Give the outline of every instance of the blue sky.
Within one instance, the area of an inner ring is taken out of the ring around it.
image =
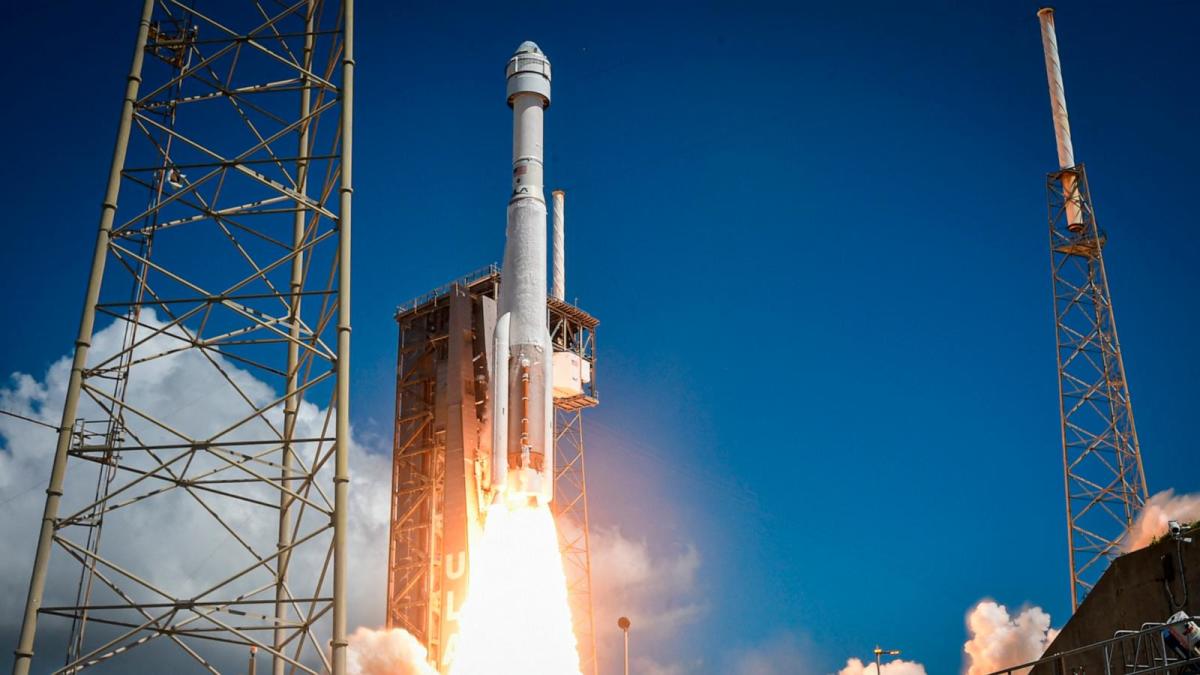
[[[501,256],[508,185],[511,116],[503,98],[503,65],[519,41],[536,39],[555,65],[554,102],[547,116],[547,183],[568,190],[568,295],[601,319],[599,380],[603,402],[588,421],[592,518],[667,553],[693,544],[703,560],[696,586],[709,610],[658,653],[697,656],[709,664],[783,634],[798,635],[813,663],[830,671],[879,642],[898,647],[936,672],[955,672],[961,663],[964,612],[980,598],[1042,605],[1060,624],[1069,609],[1044,189],[1055,155],[1034,3],[661,4],[657,5],[360,3],[356,118],[354,423],[362,431],[390,437],[395,349],[394,305]],[[1110,234],[1106,258],[1151,490],[1197,491],[1200,478],[1178,467],[1196,456],[1186,422],[1200,403],[1196,344],[1200,241],[1190,204],[1200,178],[1196,124],[1199,3],[1159,2],[1148,12],[1117,1],[1058,4],[1059,35],[1077,158],[1087,164],[1099,220]],[[136,12],[109,2],[68,8],[0,9],[0,44],[10,79],[3,172],[5,245],[0,248],[0,281],[8,290],[0,372],[38,373],[71,349]]]

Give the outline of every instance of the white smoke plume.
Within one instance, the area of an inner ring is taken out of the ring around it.
[[[652,659],[644,658],[636,658],[634,663],[640,673],[647,675],[682,675],[686,672],[683,666],[679,664],[660,664]]]
[[[701,556],[691,543],[652,548],[647,539],[630,537],[616,527],[593,527],[589,539],[593,617],[598,651],[605,656],[600,663],[602,673],[623,673],[621,635],[615,624],[620,616],[630,617],[639,647],[633,659],[637,672],[665,675],[695,671],[694,655],[687,655],[687,662],[672,658],[661,649],[683,628],[701,618],[708,608],[697,588],[697,575],[701,565]],[[566,531],[563,536],[571,540],[578,536],[578,532]],[[559,521],[560,528],[571,528],[571,523]]]
[[[427,652],[424,646],[409,633],[402,629],[388,629],[373,630],[366,628],[359,628],[349,638],[347,669],[349,675],[437,675],[437,671],[427,664]]]
[[[639,640],[646,644],[658,644],[675,635],[679,630],[702,617],[707,608],[696,589],[697,575],[701,562],[700,554],[693,545],[680,545],[668,551],[653,551],[645,539],[630,538],[615,528],[593,528],[590,534],[590,557],[592,580],[593,613],[599,636],[608,636],[601,646],[605,654],[619,654],[620,631],[614,630],[618,616],[627,616],[632,622]]]
[[[926,675],[926,671],[923,665],[917,662],[898,659],[882,663],[881,669],[877,671],[875,662],[864,664],[859,658],[852,658],[847,661],[846,666],[839,671],[837,675]]]
[[[631,672],[635,672],[639,675],[685,675],[698,672],[705,672],[703,660],[694,660],[689,663],[680,662],[666,663],[661,663],[652,658],[639,656],[632,657]],[[614,663],[615,667],[606,669],[613,672],[623,672],[621,663]],[[619,659],[613,659],[615,662]]]
[[[1006,607],[991,600],[982,600],[971,609],[966,618],[969,637],[963,648],[968,658],[966,675],[986,675],[993,672],[1038,659],[1059,632],[1051,626],[1051,616],[1038,606],[1024,608],[1016,615],[1011,615]]]
[[[1122,550],[1128,552],[1145,547],[1167,532],[1169,521],[1173,520],[1185,523],[1200,521],[1200,495],[1194,494],[1175,495],[1173,490],[1169,489],[1152,496],[1146,503],[1121,543]]]
[[[812,673],[813,669],[807,665],[812,662],[812,646],[804,636],[789,632],[782,632],[772,636],[761,642],[750,647],[736,650],[729,655],[721,672],[737,673],[739,675],[795,675]]]
[[[350,449],[351,484],[349,601],[350,627],[363,626],[353,637],[349,657],[361,675],[426,675],[423,651],[416,640],[402,631],[368,630],[381,624],[384,616],[386,557],[390,511],[390,458],[385,447],[370,449],[357,440],[352,429]],[[695,585],[701,555],[687,543],[661,550],[616,529],[594,529],[591,538],[593,584],[597,633],[605,637],[606,653],[613,654],[616,616],[629,615],[647,640],[664,640],[705,613]],[[0,550],[0,644],[13,645],[21,616],[56,432],[18,419],[0,415],[0,540],[6,543]],[[185,425],[197,420],[235,419],[245,412],[227,395],[228,385],[214,376],[214,369],[195,353],[187,352],[142,364],[131,382],[139,401],[154,401],[147,413]],[[212,546],[211,523],[189,518],[182,522],[180,511],[142,509],[138,531],[158,533],[155,543],[108,528],[104,545],[132,556],[155,554],[157,580],[170,589],[183,587],[198,571],[214,573],[230,566],[228,549]],[[15,372],[0,388],[0,408],[57,426],[69,373],[69,356],[63,356],[39,376]],[[47,592],[47,604],[72,599],[78,567],[54,566],[62,551],[55,551]],[[110,324],[95,333],[91,353],[95,360],[118,349],[123,337],[122,325]],[[224,360],[221,365],[252,397],[277,397],[269,385]],[[327,411],[310,403],[303,404],[297,434],[320,427]],[[39,625],[39,641],[47,651],[62,644],[46,625]],[[94,489],[94,475],[71,465],[67,480],[90,478]],[[274,525],[266,522],[257,536],[271,537]],[[148,325],[160,325],[148,310],[141,318]],[[96,410],[81,410],[81,417],[96,416]],[[304,562],[293,561],[294,575]],[[693,671],[691,661],[680,672]],[[160,348],[152,340],[145,349]],[[605,667],[619,665],[609,658]],[[258,527],[243,521],[240,526]]]

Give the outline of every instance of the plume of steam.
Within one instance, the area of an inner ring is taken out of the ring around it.
[[[406,631],[398,628],[373,630],[361,626],[348,638],[347,671],[349,675],[437,675],[437,671],[428,665],[426,650],[415,637]]]
[[[923,665],[917,662],[898,659],[883,663],[881,669],[877,671],[875,662],[864,664],[859,658],[849,658],[844,668],[838,671],[838,675],[926,675],[926,671]]]
[[[639,633],[658,639],[672,634],[701,617],[708,607],[696,597],[697,575],[702,561],[694,545],[685,545],[663,552],[653,550],[645,538],[629,538],[618,528],[593,528],[590,534],[590,552],[592,595],[596,604],[595,615],[608,623],[623,615],[627,615],[640,625]]]
[[[976,604],[967,615],[966,621],[970,637],[963,647],[968,657],[966,675],[983,675],[1035,660],[1041,656],[1057,634],[1058,630],[1051,628],[1051,616],[1038,606],[1024,608],[1016,615],[1011,615],[1005,606],[990,600],[984,600]]]
[[[597,621],[609,626],[623,613],[634,617],[642,634],[661,644],[707,610],[697,582],[701,559],[695,547],[685,542],[666,548],[652,547],[646,537],[631,537],[614,528],[592,530],[593,593]],[[0,542],[0,644],[14,644],[21,615],[55,439],[53,429],[0,415]],[[352,427],[349,447],[352,482],[348,537],[350,626],[376,626],[384,611],[385,594],[380,592],[386,573],[390,493],[390,440],[357,435]],[[157,556],[156,584],[172,587],[198,583],[235,566],[236,547],[214,547],[213,543],[226,536],[207,515],[162,508],[142,510],[138,530],[111,528],[105,532],[105,548],[133,556]],[[214,369],[199,354],[184,352],[142,365],[132,384],[148,404],[146,412],[184,424],[239,419],[245,414],[224,380],[213,380]],[[65,355],[38,376],[19,373],[0,379],[0,408],[56,426],[70,373],[70,355]],[[412,637],[381,631],[360,631],[351,649],[356,674],[433,675]],[[71,604],[78,572],[65,565],[52,567],[46,595],[46,604]],[[216,355],[241,388],[263,402],[279,397],[270,384]],[[95,332],[92,359],[103,359],[118,349],[124,336],[122,323],[113,321]],[[71,500],[94,490],[95,475],[71,467],[64,511],[72,506]],[[306,401],[298,422],[299,435],[316,436],[328,411]],[[274,546],[275,525],[248,512],[237,521]],[[39,637],[55,644],[65,643],[65,630],[49,622],[39,628]],[[298,556],[291,565],[296,578],[304,578],[313,563]],[[218,666],[221,671],[245,667],[241,651]],[[142,324],[156,328],[164,324],[151,310],[143,312]],[[84,400],[80,417],[95,420],[101,411]],[[680,672],[701,671],[692,661],[681,661]],[[377,654],[408,666],[380,665]],[[607,647],[616,648],[616,631],[609,631]],[[643,655],[665,661],[672,655],[655,652]],[[164,351],[160,342],[150,341],[144,349]],[[157,532],[153,543],[137,532]],[[0,655],[0,670],[7,663]]]
[[[647,675],[684,675],[689,671],[683,664],[674,663],[664,664],[647,657],[637,657],[634,662],[637,672]]]
[[[1200,520],[1200,495],[1192,494],[1175,495],[1173,490],[1169,489],[1154,495],[1147,501],[1134,523],[1121,541],[1121,548],[1125,553],[1142,548],[1148,545],[1167,531],[1169,521],[1174,520],[1186,523]]]
[[[813,644],[806,634],[789,631],[782,631],[754,645],[738,649],[730,653],[725,660],[722,668],[714,672],[733,673],[740,675],[810,675],[816,671],[804,665],[812,662],[815,650]],[[712,669],[686,668],[682,672],[692,673],[698,670],[708,672]]]

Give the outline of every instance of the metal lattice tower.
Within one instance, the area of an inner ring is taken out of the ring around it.
[[[288,2],[144,0],[121,113],[13,672],[23,675],[33,666],[35,634],[40,631],[38,668],[71,673],[93,668],[103,672],[242,671],[255,650],[274,672],[345,673],[349,378],[351,142],[353,0]],[[195,395],[194,405],[170,410],[140,385],[147,373],[166,368],[189,374],[177,387]],[[162,569],[165,545],[209,546],[221,564],[180,573]],[[197,529],[180,538],[145,525],[148,513],[166,514]],[[92,350],[93,336],[114,323],[123,336],[113,351]],[[230,413],[226,419],[202,413],[214,400]],[[66,633],[66,649],[47,640]],[[60,587],[78,581],[69,598]]]
[[[581,396],[555,400],[555,482],[552,506],[556,518],[572,616],[580,654],[581,669],[584,675],[595,675],[598,671],[598,659],[596,650],[590,564],[590,528],[586,482],[583,411],[598,404],[595,376],[596,353],[595,332],[598,321],[572,305],[552,297],[549,302],[551,310],[551,340],[555,351],[575,353],[592,366],[591,378]]]
[[[555,408],[555,451],[556,457],[555,498],[552,504],[558,526],[560,547],[567,584],[568,599],[577,640],[582,672],[586,675],[596,675],[598,671],[590,565],[590,546],[586,483],[584,434],[582,409],[568,410]]]
[[[1064,469],[1073,608],[1078,604],[1103,573],[1111,559],[1120,553],[1120,542],[1147,499],[1147,489],[1102,254],[1107,235],[1096,225],[1083,165],[1051,174],[1048,180],[1051,254]],[[1083,216],[1082,222],[1069,225],[1067,215],[1072,202]]]
[[[1107,237],[1097,225],[1084,166],[1075,164],[1059,61],[1053,9],[1039,11],[1061,170],[1048,176],[1049,228],[1059,390],[1072,605],[1075,609],[1107,568],[1109,561],[1121,552],[1119,545],[1149,496],[1147,488],[1102,253]]]

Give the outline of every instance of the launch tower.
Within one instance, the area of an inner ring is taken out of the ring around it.
[[[479,535],[485,496],[485,468],[491,453],[487,372],[490,360],[496,358],[486,337],[495,329],[499,268],[490,265],[399,307],[395,316],[399,329],[387,608],[387,626],[407,629],[428,648],[431,661],[444,671],[453,657],[458,612],[466,595],[471,545]],[[556,473],[552,506],[558,524],[573,618],[584,674],[594,675],[596,662],[591,604],[587,502],[582,411],[599,403],[594,374],[596,319],[576,306],[552,296],[546,302],[556,363],[578,363],[573,379],[564,367],[554,383]]]
[[[1084,166],[1075,162],[1058,51],[1053,9],[1045,8],[1039,14],[1060,168],[1047,176],[1050,250],[1055,324],[1072,607],[1076,608],[1120,550],[1120,542],[1147,499],[1147,490],[1128,387],[1117,334],[1110,291],[1102,253],[1108,236],[1097,224]]]
[[[245,672],[247,653],[276,674],[346,672],[350,313],[351,161],[353,82],[353,0],[305,0],[283,3],[143,0],[103,202],[13,671],[17,675],[37,672]],[[144,376],[165,371],[192,404],[165,406]],[[120,344],[93,345],[94,336],[114,325]],[[163,513],[184,532],[162,532]],[[187,570],[171,567],[182,557],[192,563]]]

